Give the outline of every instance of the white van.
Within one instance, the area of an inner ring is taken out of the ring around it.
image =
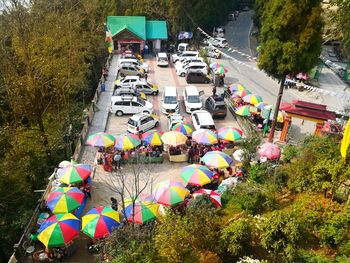
[[[144,63],[140,61],[137,59],[130,58],[126,58],[124,59],[120,59],[119,62],[119,68],[120,68],[122,64],[131,64],[141,67],[147,74],[149,71],[149,65],[146,63]]]
[[[116,114],[117,116],[121,116],[125,114],[134,114],[141,113],[141,112],[149,114],[153,113],[153,106],[150,102],[146,101],[143,100],[137,97],[129,96],[113,96],[112,95],[111,100],[110,112]]]
[[[158,53],[157,58],[157,66],[163,66],[167,67],[169,64],[168,58],[166,53]]]
[[[194,111],[201,110],[202,108],[202,104],[200,96],[198,91],[196,87],[194,86],[186,86],[183,92],[185,108],[186,113],[191,113]]]
[[[165,87],[162,102],[162,111],[164,114],[168,114],[179,113],[179,106],[176,87],[171,87],[167,86],[169,87]]]
[[[189,71],[187,70],[192,70],[196,71],[201,72],[206,75],[208,72],[208,68],[206,63],[202,62],[193,62],[195,63],[190,63],[184,66],[185,67],[180,67],[176,68],[176,72],[178,76],[185,77],[185,74]]]
[[[216,129],[215,124],[210,113],[207,111],[203,110],[200,110],[192,112],[191,117],[192,122],[195,129],[195,130],[206,129],[213,130],[215,131]]]

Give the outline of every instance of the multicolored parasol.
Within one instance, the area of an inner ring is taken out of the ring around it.
[[[73,184],[82,182],[87,179],[90,175],[92,170],[91,165],[85,164],[72,164],[68,166],[67,166],[61,170],[58,171],[58,175],[60,178],[59,180],[64,183],[68,185],[69,184]]]
[[[192,132],[193,132],[193,128],[192,128],[191,124],[187,123],[179,123],[175,125],[172,128],[173,131],[177,131],[182,133],[186,136],[191,136]]]
[[[233,93],[234,92],[246,90],[245,86],[244,86],[241,84],[232,84],[229,86],[229,90]]]
[[[197,133],[193,134],[193,141],[197,142],[199,144],[208,145],[212,145],[217,143],[218,142],[216,133],[210,130],[204,130]]]
[[[215,205],[220,207],[222,206],[221,201],[221,197],[219,193],[215,191],[207,189],[201,189],[193,193],[194,198],[195,198],[200,195],[207,194],[205,195],[209,195],[210,199],[214,204]]]
[[[206,166],[202,165],[191,164],[183,168],[182,168],[180,177],[188,184],[198,186],[202,186],[207,184],[211,182],[211,179],[213,175],[213,172],[209,170]]]
[[[218,151],[209,151],[211,152],[207,152],[201,159],[201,161],[205,163],[205,165],[210,166],[208,167],[216,168],[220,169],[229,167],[230,166],[232,162],[232,158],[228,155],[222,152]]]
[[[142,141],[145,143],[149,145],[156,146],[161,146],[162,144],[161,137],[161,133],[160,133],[156,131],[149,131],[142,134]]]
[[[125,199],[124,204],[125,202],[125,210],[123,210],[123,211],[129,223],[133,221],[137,224],[143,224],[151,221],[157,218],[159,214],[159,204],[155,203],[157,201],[153,198],[155,197],[142,195],[141,196],[137,198],[134,200],[130,198]]]
[[[281,153],[281,152],[280,148],[276,145],[272,143],[265,143],[259,147],[258,150],[259,153],[261,157],[265,157],[268,159],[276,159],[280,157]]]
[[[224,74],[228,72],[228,70],[227,69],[223,67],[221,67],[213,69],[213,72],[216,74]]]
[[[262,110],[267,106],[269,106],[263,102],[261,102],[256,105],[254,106],[256,107],[260,110]]]
[[[75,187],[60,187],[50,193],[47,200],[47,205],[51,211],[55,214],[64,213],[69,213],[80,207],[83,201],[84,197],[84,193],[77,188]]]
[[[218,130],[218,138],[221,139],[228,141],[236,141],[241,139],[243,134],[243,133],[240,129],[234,128],[229,128],[223,127]]]
[[[217,63],[218,62],[214,62],[209,65],[209,66],[211,69],[215,69],[223,67],[222,68],[224,67],[223,64]]]
[[[189,194],[189,192],[184,186],[181,182],[170,180],[166,180],[156,185],[155,192],[154,196],[157,202],[158,203],[166,206],[170,206],[170,207],[183,202],[185,197]]]
[[[284,119],[284,115],[282,111],[279,111],[278,114],[277,118],[277,122],[282,123],[283,123]],[[261,113],[261,117],[265,119],[268,117],[268,115],[267,117],[268,111],[262,111]],[[274,110],[272,110],[270,114],[270,120],[273,120],[274,112]]]
[[[96,147],[106,147],[106,148],[114,145],[115,139],[115,137],[109,134],[103,132],[99,132],[91,135],[88,138],[86,144]]]
[[[251,95],[247,95],[243,97],[243,101],[247,103],[249,103],[253,105],[257,105],[262,102],[262,98],[260,96],[256,95],[249,94]]]
[[[247,105],[246,105],[238,107],[235,111],[235,115],[236,114],[240,116],[250,116],[256,114],[258,111],[256,107]]]
[[[237,96],[242,98],[248,95],[252,94],[249,90],[245,89],[246,90],[242,90],[234,92],[232,96],[236,96],[237,98]]]
[[[133,149],[140,145],[141,143],[141,142],[136,135],[130,134],[122,134],[116,138],[115,145],[114,145],[116,149],[121,150],[128,150]]]
[[[82,217],[82,231],[86,234],[92,238],[103,238],[110,235],[113,230],[119,226],[119,213],[111,208],[107,207],[100,206],[91,209],[87,214]]]
[[[57,214],[50,217],[45,221],[43,222],[38,231],[38,239],[47,247],[60,247],[65,245],[74,239],[79,234],[80,230],[80,220],[70,213],[64,214]]]
[[[187,139],[187,138],[183,133],[176,131],[168,131],[170,132],[166,132],[162,135],[161,139],[163,142],[163,143],[167,145],[176,147],[177,146],[183,145],[186,143]]]

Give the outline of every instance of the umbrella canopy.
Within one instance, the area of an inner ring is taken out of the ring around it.
[[[245,89],[246,90],[242,90],[234,92],[234,95],[242,98],[248,95],[252,94],[249,90]]]
[[[241,139],[243,134],[243,133],[240,129],[234,128],[229,128],[223,127],[218,130],[218,138],[221,139],[228,141],[236,141]]]
[[[241,84],[232,84],[229,86],[229,90],[232,92],[242,91],[246,89],[245,86],[244,86]]]
[[[75,187],[60,187],[49,194],[47,202],[47,205],[51,211],[55,214],[64,213],[68,213],[73,211],[78,208],[79,208],[83,201],[85,194],[77,188]]]
[[[217,136],[213,131],[209,130],[204,130],[200,132],[194,134],[192,139],[199,144],[208,145],[212,145],[218,143]]]
[[[149,145],[156,146],[161,146],[162,144],[161,138],[161,134],[159,132],[155,131],[149,131],[143,134],[142,135],[142,141],[147,144]]]
[[[228,70],[227,69],[223,67],[221,67],[213,69],[214,73],[217,74],[224,74],[228,72]]]
[[[118,227],[120,222],[119,217],[119,213],[111,208],[107,207],[100,206],[91,209],[86,215],[82,217],[82,231],[86,234],[92,238],[103,238],[110,235],[114,228]]]
[[[222,152],[218,151],[209,151],[211,152],[207,152],[201,159],[207,166],[214,168],[223,169],[221,168],[226,168],[230,166],[232,162],[232,158],[228,155]]]
[[[222,64],[215,62],[212,63],[208,66],[212,69],[223,68],[224,66]]]
[[[202,186],[207,184],[211,182],[211,179],[213,175],[213,172],[209,170],[206,166],[193,164],[182,168],[181,173],[181,178],[188,184],[198,186]]]
[[[259,147],[258,151],[261,157],[265,157],[268,159],[276,159],[280,157],[281,153],[281,152],[280,148],[276,145],[272,143],[265,143]]]
[[[133,221],[137,224],[143,224],[151,221],[157,218],[159,214],[159,204],[155,203],[155,199],[151,196],[141,196],[134,200],[130,198],[125,199],[125,210],[123,211],[129,223]]]
[[[165,144],[176,147],[177,146],[183,145],[186,143],[187,139],[187,138],[183,133],[176,131],[168,131],[170,132],[165,132],[161,137],[161,139],[163,142]]]
[[[170,207],[183,202],[185,198],[189,193],[188,189],[186,189],[182,183],[177,181],[170,180],[166,180],[156,185],[155,192],[154,196],[157,202],[158,203],[166,206],[170,206]]]
[[[282,111],[279,111],[278,114],[277,118],[277,122],[282,123],[283,123],[284,119],[284,115]],[[268,117],[268,115],[267,117],[268,111],[262,111],[261,113],[261,117],[265,119]],[[274,110],[272,110],[270,114],[270,120],[273,120],[274,112]]]
[[[133,149],[140,145],[141,143],[141,142],[137,137],[137,136],[130,134],[123,134],[116,138],[115,144],[115,148],[119,150],[128,150]]]
[[[243,161],[244,151],[243,149],[239,149],[237,150],[232,154],[233,158],[239,162],[242,162]]]
[[[60,177],[60,181],[66,184],[73,184],[82,182],[87,179],[90,175],[92,170],[91,165],[85,164],[72,164],[58,171],[58,176]]]
[[[260,110],[264,109],[266,106],[269,106],[263,102],[261,102],[256,105],[254,106],[256,107]]]
[[[173,131],[177,131],[182,133],[186,136],[191,136],[192,132],[193,132],[193,128],[192,128],[191,124],[185,123],[179,123],[175,125],[172,128]]]
[[[195,198],[200,195],[207,194],[205,195],[209,195],[210,199],[214,204],[214,205],[222,207],[221,201],[221,197],[219,193],[215,191],[207,189],[201,189],[193,193],[194,198]]]
[[[88,137],[86,144],[96,147],[108,147],[113,146],[115,141],[115,137],[109,134],[103,132],[99,132],[91,135]]]
[[[256,95],[255,95],[249,94],[251,95],[247,95],[243,97],[243,101],[249,103],[253,105],[257,105],[262,102],[262,98],[260,96]]]
[[[256,114],[258,111],[256,107],[247,105],[246,105],[238,107],[235,111],[235,115],[236,114],[240,116],[250,116]]]
[[[80,230],[80,220],[72,214],[68,213],[66,214],[59,214],[51,216],[47,220],[43,222],[38,231],[38,239],[47,247],[59,247],[63,246],[73,240],[79,234]]]

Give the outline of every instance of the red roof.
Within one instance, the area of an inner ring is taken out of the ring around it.
[[[328,111],[326,105],[311,103],[303,101],[292,101],[292,103],[288,103],[284,102],[281,103],[280,109],[285,111],[285,112],[298,115],[317,119],[324,120],[335,120],[336,116],[335,112]]]
[[[318,104],[304,101],[297,100],[293,100],[292,103],[293,104],[297,107],[307,108],[309,109],[322,110],[326,111],[327,110],[327,106],[322,104]]]

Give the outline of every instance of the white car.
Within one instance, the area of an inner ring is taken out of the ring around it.
[[[183,93],[185,108],[186,113],[190,113],[194,111],[201,110],[202,108],[202,103],[201,98],[199,94],[199,92],[195,86],[186,86],[183,92]]]
[[[173,63],[175,63],[182,58],[189,57],[198,57],[199,54],[198,51],[184,51],[184,52],[178,55],[179,54],[176,54],[172,55],[172,59]]]
[[[176,73],[178,76],[185,77],[185,75],[189,70],[193,70],[198,72],[202,72],[203,74],[207,74],[208,72],[208,67],[206,63],[202,62],[193,62],[195,63],[190,63],[186,65],[183,67],[176,68]]]
[[[228,43],[226,39],[224,38],[217,37],[217,39],[216,37],[212,43],[213,46],[221,48],[226,48],[228,47]]]
[[[183,123],[185,118],[183,118],[185,117],[179,114],[173,114],[168,116],[168,130],[171,131],[173,126],[175,126],[177,124],[181,124]]]
[[[127,131],[134,134],[139,134],[149,130],[158,126],[159,124],[159,120],[152,116],[148,114],[140,113],[141,114],[136,114],[129,118],[128,122]]]
[[[188,64],[190,63],[197,62],[204,62],[203,59],[204,58],[198,57],[192,57],[188,58],[183,58],[175,63],[175,68],[183,67]]]
[[[167,67],[169,64],[168,57],[166,53],[158,53],[157,56],[157,66],[163,66]]]
[[[195,130],[206,129],[212,130],[216,130],[216,128],[213,120],[211,114],[207,111],[203,110],[200,110],[192,112],[191,117],[192,122],[195,129]]]
[[[165,114],[170,114],[179,113],[179,105],[177,93],[177,88],[175,87],[170,87],[168,86],[164,88],[164,92],[162,102],[162,112]]]
[[[120,68],[122,64],[132,64],[140,67],[141,68],[147,73],[149,72],[149,65],[146,63],[141,62],[140,60],[131,58],[126,58],[128,59],[120,59],[119,62],[119,68]]]
[[[124,83],[118,86],[118,87],[125,88],[130,88],[134,89],[139,92],[142,93],[149,95],[158,95],[159,91],[158,86],[150,83],[144,80],[136,80],[138,81]]]
[[[111,101],[111,103],[110,112],[116,114],[117,116],[121,116],[124,114],[131,114],[144,113],[151,114],[153,111],[153,107],[152,103],[149,102],[141,99],[142,98],[137,97],[127,96],[112,96]]]
[[[138,76],[125,76],[124,78],[118,79],[115,81],[115,86],[119,87],[126,86],[130,86],[132,82],[133,83],[140,81],[140,77]]]

